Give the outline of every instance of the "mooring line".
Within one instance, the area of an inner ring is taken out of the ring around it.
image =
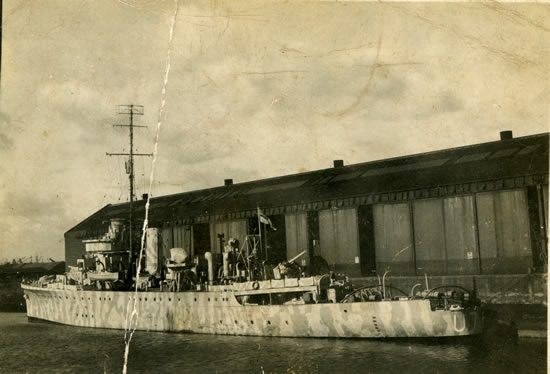
[[[148,195],[145,208],[145,214],[142,232],[140,252],[136,272],[136,280],[132,312],[128,322],[128,313],[127,313],[124,339],[125,343],[124,360],[122,373],[126,374],[131,341],[138,324],[138,320],[139,316],[137,310],[138,289],[139,281],[139,275],[141,271],[141,261],[143,256],[145,241],[146,231],[148,227],[148,221],[151,193],[153,184],[156,161],[157,157],[160,132],[166,100],[166,91],[171,65],[171,53],[173,40],[173,36],[176,24],[177,16],[179,9],[179,0],[174,0],[175,9],[172,17],[172,21],[170,29],[165,72],[158,117],[154,148],[153,152],[152,165],[149,182]]]

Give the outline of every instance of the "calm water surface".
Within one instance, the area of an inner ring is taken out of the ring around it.
[[[421,340],[358,340],[267,338],[200,335],[147,332],[137,331],[131,345],[128,373],[346,373],[546,373],[546,341],[529,339],[516,341],[505,334],[486,334],[473,340],[447,341]],[[42,323],[29,323],[24,313],[0,313],[0,373],[120,373],[122,369],[124,345],[124,331],[89,329]]]

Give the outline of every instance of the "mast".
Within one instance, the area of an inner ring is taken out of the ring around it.
[[[260,248],[259,246],[260,255],[261,255],[263,247],[262,243],[262,239],[261,220],[261,211],[258,205],[257,210],[258,220],[259,242]]]
[[[145,156],[152,157],[153,153],[135,153],[133,141],[134,135],[134,127],[145,127],[147,126],[135,125],[134,122],[134,115],[144,115],[144,110],[142,105],[137,105],[131,104],[129,105],[118,105],[118,114],[129,115],[129,124],[114,124],[113,127],[129,127],[130,147],[129,153],[105,153],[109,156],[128,156],[128,160],[126,163],[126,171],[129,176],[129,199],[130,203],[129,210],[129,236],[130,234],[129,247],[130,253],[133,254],[132,242],[133,210],[133,204],[135,196],[134,185],[135,180],[134,165],[134,156]]]

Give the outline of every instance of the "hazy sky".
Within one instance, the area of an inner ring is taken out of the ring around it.
[[[181,1],[174,34],[163,124],[160,137],[154,196],[222,185],[224,177],[239,182],[330,167],[333,159],[344,159],[347,164],[496,140],[501,130],[513,130],[515,136],[547,132],[549,127],[550,6],[504,3],[418,3],[258,1]],[[106,157],[104,153],[128,151],[127,131],[111,125],[128,119],[116,113],[116,104],[144,104],[146,114],[137,123],[150,126],[135,133],[139,152],[151,152],[158,116],[174,1],[117,0],[45,1],[3,0],[2,55],[0,110],[0,212],[0,260],[37,254],[45,258],[64,259],[64,232],[105,205],[128,200],[124,159]],[[150,158],[136,161],[138,194],[145,192],[144,184],[150,170]]]

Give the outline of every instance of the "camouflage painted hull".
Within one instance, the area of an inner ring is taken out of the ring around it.
[[[443,337],[473,335],[481,332],[483,325],[480,309],[452,311],[432,311],[428,300],[415,300],[291,305],[241,305],[231,292],[216,291],[212,292],[139,292],[136,297],[135,292],[105,291],[89,291],[42,288],[22,285],[25,293],[28,317],[69,325],[84,327],[122,329],[126,328],[128,317],[135,304],[138,316],[137,329],[141,330],[238,335],[298,337],[382,338],[387,337]]]

